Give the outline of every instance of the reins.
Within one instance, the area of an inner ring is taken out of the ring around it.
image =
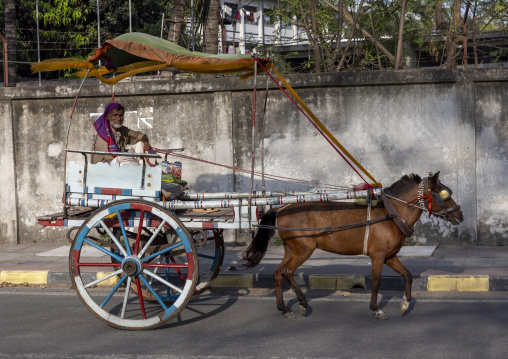
[[[353,228],[367,226],[364,242],[364,254],[366,254],[366,248],[368,241],[369,232],[368,229],[373,224],[388,220],[393,220],[404,234],[407,238],[414,234],[414,230],[397,212],[391,203],[386,199],[389,198],[401,202],[405,204],[422,210],[425,212],[429,212],[429,216],[432,215],[446,217],[447,214],[461,208],[458,206],[448,209],[442,205],[440,201],[435,197],[437,202],[442,208],[442,213],[432,211],[432,202],[433,196],[432,191],[424,195],[426,184],[423,179],[419,186],[418,194],[417,198],[410,202],[408,202],[387,194],[383,190],[380,196],[379,196],[389,214],[385,216],[370,220],[370,205],[368,208],[368,220],[341,226],[333,227],[299,228],[282,227],[266,225],[255,225],[255,227],[274,230],[287,230],[310,231],[326,232],[337,231]],[[419,200],[420,206],[413,204]],[[427,200],[427,206],[425,206],[425,200]]]
[[[253,225],[261,229],[282,230],[288,230],[311,231],[315,231],[326,232],[335,231],[353,228],[366,226],[370,225],[384,221],[394,219],[394,214],[388,214],[388,215],[374,219],[341,226],[331,227],[302,228],[280,227],[276,226],[264,225],[258,224],[260,225]]]

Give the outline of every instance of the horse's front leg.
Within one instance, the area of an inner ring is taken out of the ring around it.
[[[400,307],[401,309],[401,315],[404,315],[408,308],[412,297],[411,294],[412,284],[413,278],[410,272],[407,270],[396,256],[387,259],[385,263],[391,268],[402,276],[405,280],[406,284],[404,297]]]
[[[381,320],[385,320],[389,318],[383,311],[378,308],[377,298],[380,285],[380,280],[383,266],[384,262],[384,257],[371,257],[372,268],[371,289],[371,295],[370,308],[373,312],[376,318]]]

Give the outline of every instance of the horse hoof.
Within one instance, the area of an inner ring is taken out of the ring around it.
[[[376,319],[382,320],[386,320],[390,318],[382,311],[378,309],[378,310],[373,312],[374,316],[375,314]]]
[[[408,309],[409,307],[409,301],[406,301],[406,300],[402,302],[400,306],[401,312],[401,316],[403,316]]]
[[[292,312],[288,312],[283,315],[287,318],[296,318],[295,314]]]
[[[306,310],[307,308],[302,305],[299,305],[298,308],[301,313],[301,314],[305,315],[306,314]]]

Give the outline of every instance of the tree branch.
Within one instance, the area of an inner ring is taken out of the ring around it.
[[[395,56],[381,44],[366,30],[357,24],[356,25],[356,29],[362,33],[364,37],[371,41],[382,53],[386,55],[389,61],[395,66]],[[352,25],[354,24],[354,20],[352,16],[349,12],[345,6],[343,9],[343,14],[347,22]],[[334,10],[338,12],[340,10],[332,4],[327,0],[321,0]],[[402,69],[409,69],[409,67],[404,64],[400,64]]]

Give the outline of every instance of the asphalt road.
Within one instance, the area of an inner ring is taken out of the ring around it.
[[[197,359],[268,358],[294,359],[302,358],[506,358],[508,354],[508,292],[489,292],[482,294],[417,292],[409,312],[402,318],[399,313],[400,292],[383,292],[380,306],[391,318],[386,321],[375,320],[368,308],[369,294],[361,290],[345,297],[339,292],[313,292],[309,294],[310,308],[305,318],[298,312],[294,296],[287,296],[296,314],[296,319],[286,319],[276,310],[273,292],[251,292],[207,293],[189,303],[178,319],[164,326],[148,331],[125,331],[112,328],[94,317],[77,297],[73,290],[62,288],[0,288],[0,358],[146,358]]]

